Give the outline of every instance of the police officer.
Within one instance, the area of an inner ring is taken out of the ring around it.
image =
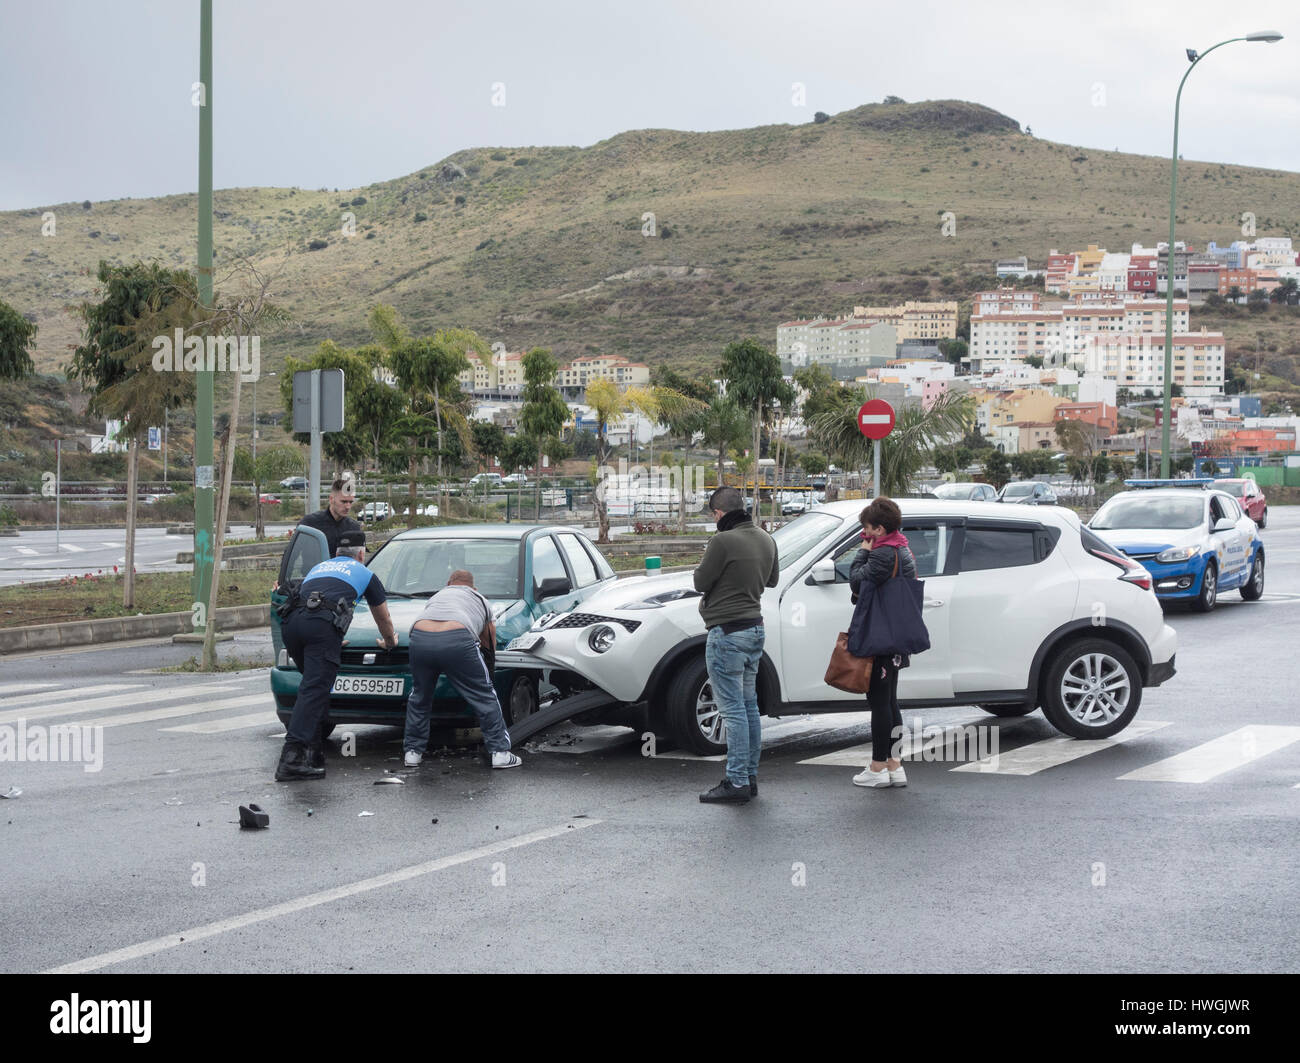
[[[341,532],[335,557],[313,567],[303,579],[296,594],[286,604],[282,630],[284,644],[302,676],[275,777],[277,781],[322,777],[326,774],[319,727],[328,710],[330,694],[341,663],[341,651],[354,606],[364,595],[383,637],[378,642],[390,650],[398,643],[381,582],[364,564],[365,536],[363,531]]]

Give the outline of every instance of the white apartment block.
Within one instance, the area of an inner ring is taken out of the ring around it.
[[[1092,333],[1082,339],[1081,368],[1085,374],[1097,374],[1127,389],[1163,389],[1165,341],[1162,333],[1127,334]],[[1210,333],[1203,329],[1198,333],[1175,334],[1173,342],[1172,382],[1181,386],[1187,396],[1204,396],[1222,392],[1225,374],[1225,341],[1222,333]]]
[[[983,314],[1003,312],[1014,313],[1030,313],[1041,309],[1042,293],[1034,290],[1023,290],[1012,288],[1002,288],[992,291],[977,292],[972,301],[972,313]]]
[[[606,379],[620,386],[645,386],[649,384],[649,367],[643,363],[632,363],[622,356],[606,355],[577,359],[568,365],[559,367],[556,378],[556,387],[583,388],[598,379]]]

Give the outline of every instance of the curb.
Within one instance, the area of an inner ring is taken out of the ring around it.
[[[0,654],[98,644],[153,637],[165,637],[193,630],[193,617],[190,611],[141,616],[108,618],[0,629]],[[219,608],[215,613],[219,628],[228,630],[261,627],[269,625],[269,604]]]

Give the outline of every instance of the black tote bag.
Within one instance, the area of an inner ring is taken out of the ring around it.
[[[848,634],[848,651],[858,657],[870,657],[920,653],[930,648],[930,638],[923,619],[924,581],[895,575],[879,585],[869,582],[863,587]],[[897,574],[898,560],[896,555],[894,570]]]

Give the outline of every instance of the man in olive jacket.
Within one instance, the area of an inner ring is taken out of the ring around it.
[[[715,701],[727,724],[727,776],[714,788],[700,795],[701,803],[744,803],[757,794],[757,770],[761,748],[761,729],[756,690],[758,669],[765,643],[761,599],[764,588],[776,586],[779,573],[778,553],[773,539],[746,516],[742,495],[736,488],[721,487],[710,497],[709,506],[717,522],[718,533],[710,539],[699,567],[694,572],[694,587],[704,594],[699,608],[707,629],[705,659]]]

